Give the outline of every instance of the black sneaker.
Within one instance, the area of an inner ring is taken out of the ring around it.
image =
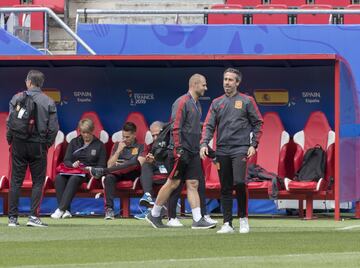
[[[91,176],[95,177],[93,178],[99,179],[103,176],[105,175],[104,168],[96,167],[90,167],[89,169]]]
[[[30,227],[48,227],[48,225],[44,223],[37,217],[33,216],[29,216],[28,221],[26,225]]]
[[[157,217],[153,217],[151,213],[151,212],[145,217],[146,221],[147,221],[155,228],[165,228],[169,227],[165,225],[162,223],[162,218],[161,216]]]
[[[205,218],[203,217],[198,221],[197,222],[193,220],[192,227],[190,228],[195,229],[210,229],[215,227],[216,225],[217,224],[207,222]]]
[[[104,219],[107,220],[113,220],[115,219],[115,215],[113,209],[111,208],[107,208],[106,210]]]
[[[19,226],[18,219],[18,218],[14,216],[10,216],[8,220],[8,226],[11,227],[17,227]]]

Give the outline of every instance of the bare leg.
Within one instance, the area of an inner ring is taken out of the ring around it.
[[[190,206],[192,209],[201,207],[200,206],[200,200],[199,196],[198,189],[199,182],[196,180],[186,180],[187,194],[188,199]]]
[[[177,180],[167,179],[166,183],[163,185],[158,193],[155,203],[155,205],[159,206],[163,206],[167,201],[169,198],[171,194],[179,185],[180,184],[180,180]]]

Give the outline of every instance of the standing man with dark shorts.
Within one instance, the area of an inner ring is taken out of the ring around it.
[[[215,130],[217,131],[216,148],[216,157],[217,165],[221,186],[221,198],[224,220],[224,224],[217,233],[233,233],[234,231],[232,224],[232,214],[233,200],[232,195],[234,185],[239,206],[240,222],[239,233],[249,233],[249,227],[247,213],[247,204],[248,200],[246,184],[245,183],[247,159],[255,154],[256,150],[262,131],[263,120],[255,101],[252,97],[238,92],[237,89],[241,82],[242,75],[237,69],[229,68],[225,70],[223,77],[223,85],[225,94],[213,100],[208,112],[203,128],[200,153],[202,160],[209,154],[208,145],[214,134]],[[250,141],[250,132],[253,134]]]
[[[8,142],[12,147],[12,174],[10,183],[9,200],[9,217],[8,226],[15,227],[19,226],[18,219],[18,205],[20,189],[24,180],[27,167],[29,166],[32,178],[31,212],[26,226],[44,227],[48,226],[38,218],[39,208],[42,196],[42,190],[45,179],[47,164],[47,150],[54,142],[59,128],[58,123],[56,107],[54,101],[42,92],[41,88],[43,85],[45,78],[44,74],[36,70],[30,70],[25,81],[27,89],[24,93],[17,94],[11,99],[9,107],[9,118],[7,122],[7,138]],[[14,129],[11,114],[18,112],[17,118],[19,119],[26,113],[24,108],[20,108],[21,99],[25,98],[25,94],[30,97],[34,103],[34,124],[33,131],[25,138],[21,137]]]
[[[172,113],[171,118],[173,123],[170,143],[173,147],[173,151],[169,151],[168,159],[169,163],[168,167],[169,173],[167,181],[162,187],[159,192],[153,208],[150,213],[146,216],[146,220],[155,228],[163,228],[167,226],[162,223],[160,214],[162,206],[166,203],[172,193],[179,185],[182,180],[186,181],[187,192],[188,200],[192,210],[193,220],[192,229],[207,229],[215,227],[215,224],[207,222],[201,214],[200,201],[198,190],[199,180],[203,177],[199,153],[201,130],[200,120],[202,111],[199,101],[199,97],[204,95],[204,93],[207,89],[206,78],[199,74],[193,74],[189,80],[189,91],[175,101],[172,107]]]

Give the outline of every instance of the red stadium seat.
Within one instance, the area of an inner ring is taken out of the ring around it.
[[[297,17],[297,24],[331,24],[332,22],[332,15],[330,14],[298,14]],[[303,5],[299,8],[304,9],[332,9],[332,6],[328,5]]]
[[[258,5],[260,5],[264,2],[261,0],[227,0],[226,3],[226,4],[230,5],[231,4],[237,5],[241,5],[245,7],[254,7]]]
[[[46,177],[44,185],[44,190],[55,187],[53,182],[54,182],[56,174],[56,167],[60,164],[61,160],[60,157],[62,153],[64,142],[64,135],[62,131],[58,131],[55,141],[55,143],[48,149],[47,158],[47,164]],[[28,167],[22,187],[22,189],[29,190],[31,190],[32,186],[32,181],[31,174],[29,169]]]
[[[209,14],[208,17],[208,24],[243,24],[243,14]],[[242,9],[242,5],[231,5],[229,4],[225,5],[221,4],[217,4],[212,6],[211,5],[211,9]]]
[[[312,217],[312,207],[313,203],[312,194],[321,191],[326,191],[329,185],[329,178],[334,175],[334,154],[335,132],[331,130],[326,117],[320,110],[312,113],[309,117],[304,129],[294,135],[294,141],[296,144],[296,151],[294,157],[294,169],[299,170],[303,159],[304,153],[310,148],[320,145],[326,152],[326,164],[325,177],[317,182],[302,182],[289,180],[289,182],[285,184],[286,190],[292,193],[302,193],[307,194],[307,200],[306,204],[307,208],[307,214],[306,218],[311,219]]]
[[[149,127],[143,114],[139,112],[130,112],[125,121],[126,122],[132,122],[136,125],[137,129],[136,137],[137,141],[141,144],[148,144],[152,142],[152,139],[151,135],[149,131]],[[117,142],[122,140],[122,132],[121,130],[117,132],[115,132],[112,136],[112,142]]]
[[[286,14],[253,14],[252,19],[253,24],[288,24],[288,15]],[[272,5],[260,5],[256,6],[256,9],[287,9],[287,5],[276,5],[270,4]]]
[[[101,140],[105,145],[106,146],[109,141],[109,134],[105,131],[103,126],[97,113],[93,111],[87,111],[89,112],[85,112],[81,115],[80,120],[82,119],[89,118],[93,121],[95,127],[94,132],[93,132],[95,136]],[[98,189],[98,190],[102,188],[101,182],[99,180],[89,179],[91,180],[87,183],[83,183],[80,188],[81,190],[86,192],[87,191],[91,190]],[[77,128],[76,130],[69,132],[66,136],[66,142],[69,144],[71,140],[79,135],[79,129]]]
[[[8,207],[8,198],[9,182],[11,174],[11,162],[9,148],[6,137],[6,121],[8,116],[8,112],[0,112],[0,147],[2,151],[1,150],[0,172],[0,194],[3,199],[3,213],[7,215]]]
[[[105,144],[108,143],[109,139],[109,134],[105,131],[100,119],[97,113],[93,111],[87,111],[89,112],[84,112],[81,116],[79,120],[87,118],[91,119],[93,121],[95,128],[93,134],[98,138]],[[66,136],[66,141],[68,144],[71,140],[79,135],[79,129],[77,128],[76,130],[69,132]]]
[[[279,4],[286,5],[290,7],[296,7],[306,4],[306,0],[271,0],[270,3],[271,4]]]
[[[16,5],[20,5],[20,3],[21,5],[20,0],[1,0],[0,3],[0,7],[11,7]]]
[[[277,174],[281,177],[286,177],[285,158],[287,153],[287,149],[289,141],[289,134],[285,131],[282,123],[280,118],[278,114],[274,112],[267,112],[263,117],[264,122],[263,129],[263,133],[260,139],[258,148],[257,149],[256,160],[256,164],[264,168],[268,171]],[[263,182],[250,182],[248,185],[248,189],[251,191],[263,191],[267,192],[271,187],[271,181],[265,181]]]
[[[131,193],[135,191],[138,187],[138,178],[134,181],[125,178],[116,184],[116,188],[118,191],[120,197],[122,210],[121,208],[123,217],[129,217],[130,213],[129,211],[130,197]],[[139,112],[131,112],[126,118],[125,122],[132,122],[136,125],[137,129],[136,138],[139,144],[148,144],[152,142],[152,138],[150,133],[148,129],[149,129],[148,125],[145,118],[143,114]],[[122,140],[122,131],[118,131],[112,135],[112,143],[118,142]],[[140,168],[138,167],[134,167],[134,170]]]
[[[360,24],[360,13],[358,14],[344,14],[343,19],[343,23],[346,24]],[[358,9],[360,12],[360,5],[350,5],[345,8],[347,9]]]
[[[219,179],[217,167],[210,158],[205,158],[202,162],[203,169],[205,178],[205,185],[206,191],[211,195],[214,191],[216,196],[217,193],[218,194],[219,189],[221,188],[220,183],[220,179]],[[214,133],[213,139],[210,141],[209,146],[214,150],[216,150],[216,133]]]
[[[220,182],[216,165],[214,164],[210,158],[206,158],[203,162],[206,187],[207,190],[219,190],[220,188]]]
[[[330,5],[334,7],[345,7],[351,4],[352,1],[350,0],[315,0],[315,4],[320,5],[324,4],[325,5]]]
[[[64,13],[65,1],[63,0],[32,0],[32,4],[35,5],[43,6],[44,7],[48,7],[51,9],[56,13],[62,14]]]
[[[63,132],[59,131],[56,137],[54,145],[53,145],[48,149],[47,162],[46,181],[44,187],[45,190],[54,187],[54,182],[56,175],[56,167],[60,164],[62,159],[61,158],[63,151],[63,147],[65,140]]]
[[[0,161],[0,190],[7,189],[9,188],[9,178],[11,171],[10,159],[9,146],[7,142],[6,135],[6,121],[8,116],[8,112],[0,112],[0,148],[2,149],[1,153],[1,157],[2,161]]]

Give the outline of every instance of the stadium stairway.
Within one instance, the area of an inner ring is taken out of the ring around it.
[[[104,9],[108,10],[115,9],[131,10],[152,9],[201,9],[210,7],[211,5],[224,2],[221,0],[170,0],[166,1],[158,0],[104,0],[100,1],[96,0],[70,0],[69,7],[69,26],[75,31],[76,9]],[[88,22],[98,23],[135,24],[166,24],[175,23],[176,19],[176,15],[142,16],[130,16],[126,15],[120,16],[113,15],[99,16],[88,16]],[[54,54],[75,54],[75,41],[62,29],[57,25],[54,21],[50,20],[49,35],[49,45],[50,51]],[[184,24],[196,24],[203,23],[203,15],[193,15],[191,16],[181,16],[178,18],[178,22]]]

